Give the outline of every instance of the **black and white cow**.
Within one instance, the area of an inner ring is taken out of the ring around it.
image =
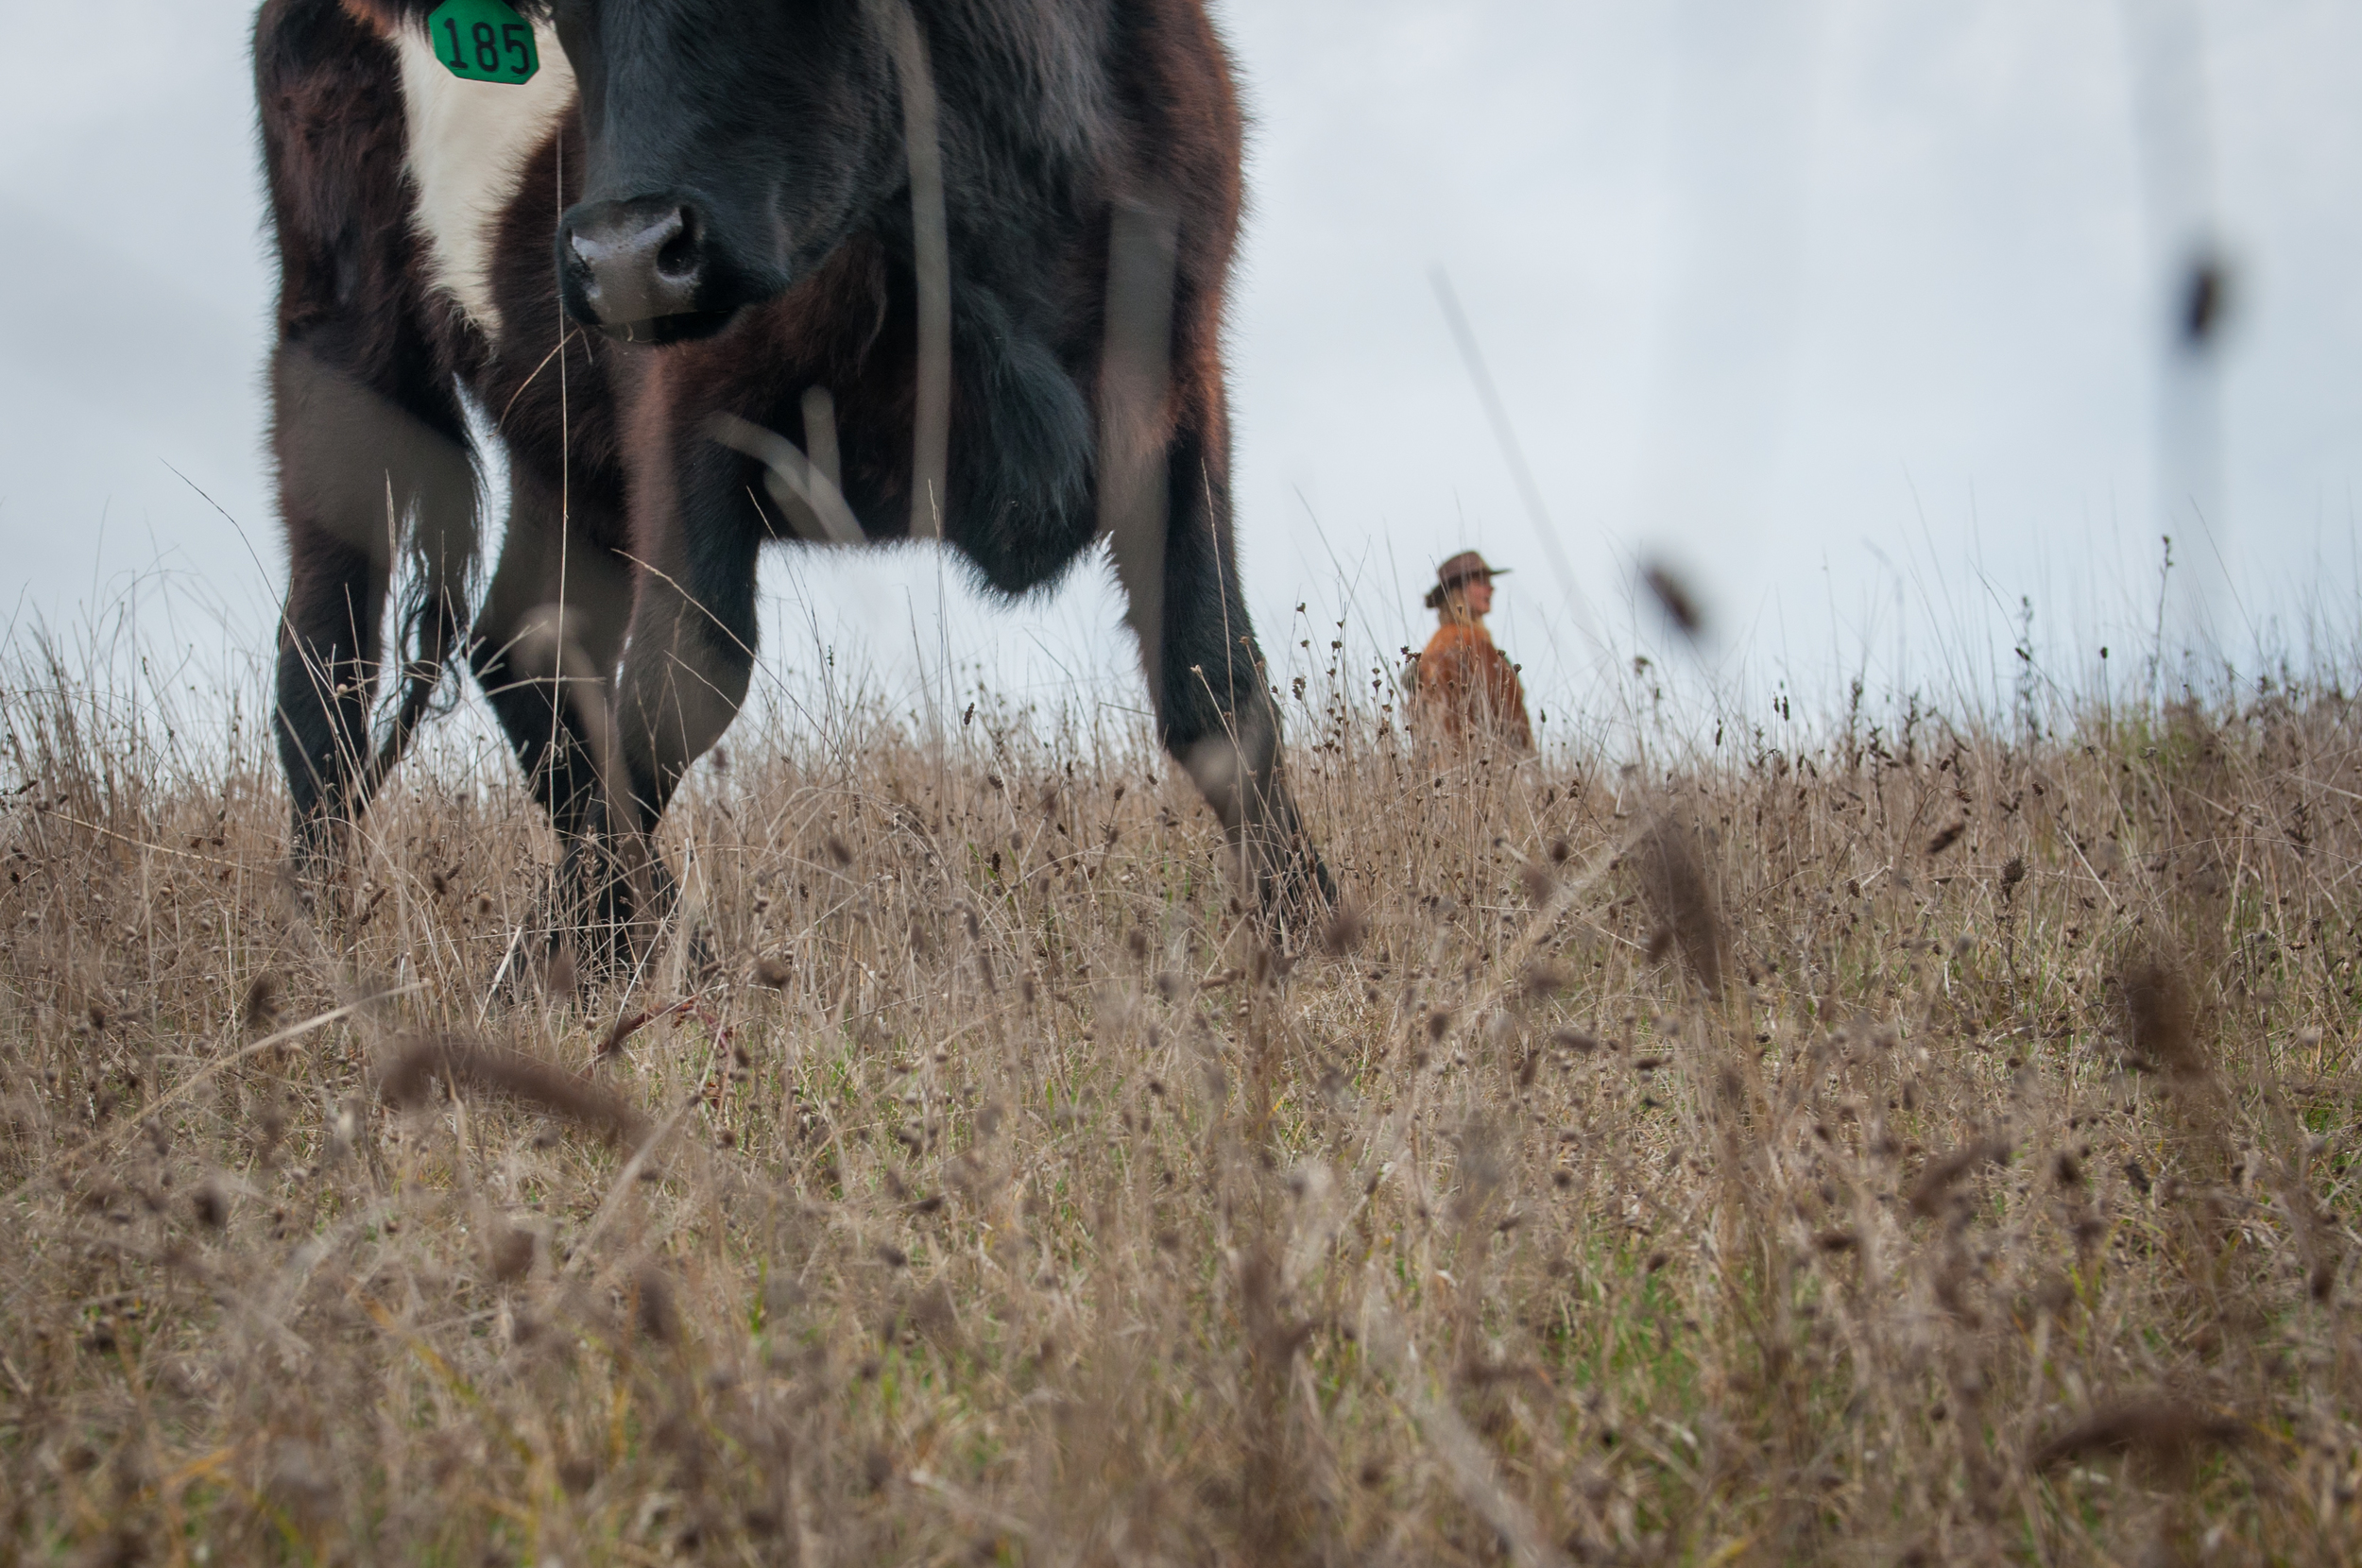
[[[1166,744],[1207,792],[1267,910],[1298,922],[1328,886],[1283,781],[1278,727],[1234,568],[1222,322],[1241,197],[1241,122],[1224,53],[1200,0],[265,0],[255,38],[256,86],[281,270],[272,433],[291,570],[280,650],[277,736],[293,795],[298,861],[333,857],[462,650],[565,842],[581,919],[628,929],[661,912],[663,878],[648,838],[687,767],[717,740],[746,694],[756,640],[756,553],[767,540],[942,537],[1005,596],[1052,584],[1103,531],[1109,535]],[[510,473],[505,542],[471,626],[466,610],[479,505],[463,393],[491,416]],[[402,608],[394,712],[371,747],[390,584],[417,583]]]

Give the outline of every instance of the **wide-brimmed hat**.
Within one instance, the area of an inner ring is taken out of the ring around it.
[[[1463,551],[1446,559],[1437,569],[1437,584],[1427,595],[1428,608],[1438,607],[1448,591],[1470,580],[1507,574],[1511,569],[1492,565],[1477,551]]]

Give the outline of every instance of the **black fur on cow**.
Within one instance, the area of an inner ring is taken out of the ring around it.
[[[664,902],[648,838],[687,767],[715,741],[746,694],[756,642],[756,552],[769,539],[942,535],[995,590],[1014,597],[1053,583],[1102,531],[1109,535],[1165,741],[1219,812],[1266,908],[1297,924],[1328,887],[1283,783],[1276,717],[1234,569],[1222,319],[1240,207],[1241,121],[1223,48],[1199,0],[549,0],[521,6],[539,33],[541,73],[524,85],[459,80],[425,33],[433,0],[265,0],[256,24],[256,83],[282,276],[272,382],[280,502],[291,556],[275,718],[303,863],[333,858],[461,649],[566,843],[582,919],[638,929]],[[492,417],[510,472],[506,539],[471,627],[467,612],[479,503],[462,389]],[[388,592],[411,581],[388,733],[370,744]]]

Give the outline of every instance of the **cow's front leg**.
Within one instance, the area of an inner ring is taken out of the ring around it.
[[[389,375],[333,331],[322,345],[282,342],[271,368],[272,436],[290,564],[289,586],[281,628],[273,725],[293,804],[293,860],[306,875],[331,871],[346,847],[345,839],[426,706],[455,637],[464,569],[473,552],[477,520],[473,469],[455,395],[444,383],[411,387],[399,399],[372,383]],[[415,661],[394,739],[372,757],[368,720],[385,656],[382,622],[396,558],[407,550],[423,574]]]
[[[1118,574],[1129,601],[1128,620],[1138,637],[1164,745],[1189,773],[1221,821],[1238,860],[1238,870],[1283,946],[1296,946],[1336,901],[1335,885],[1306,830],[1285,778],[1278,717],[1237,577],[1230,528],[1227,457],[1217,407],[1211,425],[1185,423],[1164,451],[1164,470],[1146,479],[1161,490],[1162,506],[1137,484],[1111,509]],[[1121,476],[1103,471],[1102,484],[1125,485]]]
[[[633,608],[634,577],[620,545],[622,519],[589,486],[576,484],[569,507],[558,487],[519,456],[510,465],[511,504],[504,546],[471,639],[471,661],[480,686],[507,736],[532,792],[548,813],[565,853],[546,917],[548,941],[603,974],[617,968],[618,912],[605,895],[614,880],[600,869],[608,864],[608,814],[602,775],[605,759],[615,753],[612,685]]]
[[[612,735],[602,760],[609,809],[601,861],[587,869],[605,883],[595,908],[612,910],[631,948],[642,951],[671,910],[675,885],[655,849],[655,829],[689,767],[713,745],[737,714],[749,687],[757,639],[755,609],[759,548],[765,535],[751,503],[743,461],[720,448],[708,448],[676,469],[677,505],[642,519],[634,533],[650,546],[641,564],[628,639],[615,684]]]

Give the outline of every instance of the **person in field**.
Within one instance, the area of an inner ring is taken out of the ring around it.
[[[1490,566],[1478,552],[1464,551],[1439,565],[1437,585],[1426,595],[1426,606],[1438,612],[1440,626],[1411,666],[1414,726],[1429,739],[1456,751],[1496,743],[1519,756],[1533,751],[1532,732],[1517,670],[1495,644],[1483,622],[1493,603],[1493,579],[1508,570]]]

